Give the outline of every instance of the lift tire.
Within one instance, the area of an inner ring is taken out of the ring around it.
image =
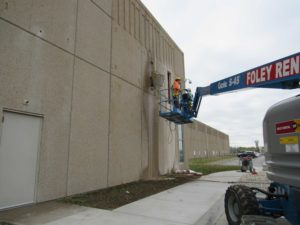
[[[229,225],[240,225],[241,223],[241,219],[243,215],[259,215],[259,208],[255,194],[249,187],[242,185],[231,185],[227,190],[225,196],[225,211],[227,219]]]

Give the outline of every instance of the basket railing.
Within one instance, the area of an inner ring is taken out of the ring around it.
[[[161,89],[160,92],[160,104],[159,102],[160,108],[160,113],[165,113],[174,111],[174,107],[175,109],[173,102],[172,95],[170,94],[172,90],[170,89]]]

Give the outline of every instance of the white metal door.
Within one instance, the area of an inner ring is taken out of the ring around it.
[[[22,114],[8,112],[4,112],[4,117],[2,120],[2,130],[0,134],[0,209],[31,203],[35,202],[35,194],[36,180],[37,166],[38,152],[40,140],[41,122],[41,118]]]

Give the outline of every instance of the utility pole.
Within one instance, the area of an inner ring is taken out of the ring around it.
[[[256,149],[259,153],[260,152],[259,143],[259,141],[257,140],[253,141],[255,142]]]

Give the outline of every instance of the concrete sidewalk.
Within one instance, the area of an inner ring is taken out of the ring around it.
[[[235,171],[228,171],[209,175],[192,182],[184,184],[160,193],[151,196],[116,209],[112,211],[90,208],[53,202],[40,204],[28,207],[24,207],[6,211],[7,212],[0,212],[0,220],[22,225],[75,225],[79,224],[94,225],[138,225],[142,224],[147,225],[174,225],[215,224],[224,211],[224,194],[230,183],[239,181],[243,173]]]

